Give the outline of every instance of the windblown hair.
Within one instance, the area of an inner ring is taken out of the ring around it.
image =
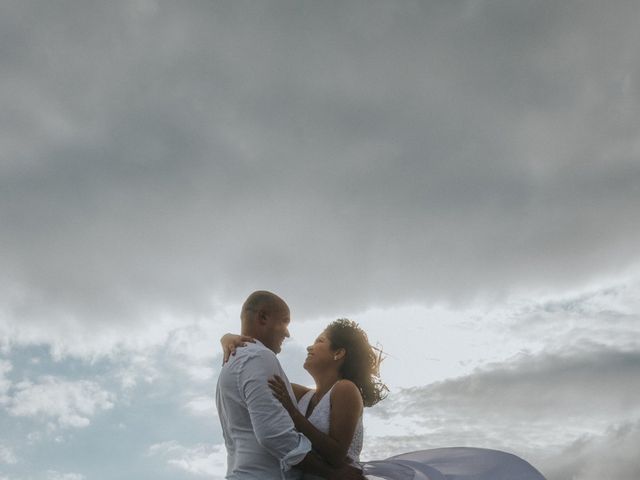
[[[356,385],[360,392],[363,400],[364,406],[369,407],[374,405],[386,397],[388,390],[387,386],[382,382],[379,376],[379,367],[382,360],[382,351],[370,345],[366,334],[355,321],[345,319],[339,319],[329,324],[325,331],[333,350],[344,348],[346,352],[345,359],[341,367],[340,373],[344,379],[348,379]]]

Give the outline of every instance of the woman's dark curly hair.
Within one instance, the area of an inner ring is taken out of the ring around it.
[[[352,381],[358,388],[362,396],[364,406],[369,407],[374,405],[386,397],[388,390],[387,386],[379,378],[379,367],[382,360],[382,351],[370,345],[366,334],[355,321],[344,319],[339,319],[329,324],[325,331],[333,350],[341,348],[345,349],[346,353],[340,372],[343,378]]]

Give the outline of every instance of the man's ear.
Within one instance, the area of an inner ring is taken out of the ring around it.
[[[335,351],[334,355],[334,359],[337,360],[339,360],[343,359],[346,355],[346,349],[344,348],[339,348]]]
[[[263,310],[259,310],[256,315],[257,317],[258,323],[262,326],[266,325],[268,316],[266,312]]]

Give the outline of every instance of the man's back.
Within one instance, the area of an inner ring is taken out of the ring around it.
[[[295,478],[299,472],[290,470],[291,466],[300,462],[311,449],[310,442],[295,430],[291,418],[273,396],[267,385],[268,378],[274,375],[286,377],[274,353],[258,342],[237,350],[236,355],[223,367],[218,380],[216,395],[216,402],[228,456],[227,461],[227,478],[235,480]]]

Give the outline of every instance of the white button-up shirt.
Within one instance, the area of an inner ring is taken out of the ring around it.
[[[218,380],[216,395],[216,404],[222,427],[227,453],[227,479],[240,480],[271,480],[300,478],[301,472],[290,468],[299,463],[311,449],[311,442],[304,436],[295,430],[293,422],[287,412],[274,397],[266,381],[274,375],[278,375],[284,379],[291,397],[295,399],[288,380],[275,354],[260,342],[256,341],[236,350],[236,354],[223,367]]]

